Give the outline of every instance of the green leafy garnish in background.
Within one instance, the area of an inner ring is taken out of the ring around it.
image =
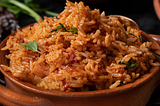
[[[123,60],[120,61],[116,64],[126,64],[128,66],[126,66],[128,69],[132,67],[138,67],[138,64],[134,62],[135,61],[131,58],[127,63],[123,63]]]
[[[25,45],[20,43],[19,45],[25,47],[26,50],[33,50],[31,51],[36,52],[41,53],[41,52],[37,50],[37,44],[35,40],[31,41],[33,42],[27,42]]]
[[[78,29],[76,28],[69,29],[65,28],[65,26],[61,23],[58,24],[60,25],[56,28],[52,30],[51,31],[51,32],[56,31],[59,29],[63,29],[68,32],[72,32],[72,34],[77,34],[78,33]]]
[[[57,16],[58,14],[47,10],[50,8],[42,8],[37,4],[39,3],[34,2],[37,0],[1,0],[0,2],[0,6],[4,7],[9,11],[13,13],[16,17],[18,17],[20,12],[21,12],[28,15],[32,17],[37,21],[41,18],[42,19],[40,15],[38,13],[44,12],[45,13],[52,16]]]

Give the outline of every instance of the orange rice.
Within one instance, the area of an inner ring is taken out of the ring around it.
[[[87,91],[94,90],[111,89],[132,82],[139,77],[147,72],[150,67],[155,66],[159,66],[159,63],[155,63],[155,57],[149,50],[152,44],[151,42],[140,43],[140,38],[142,31],[134,29],[130,26],[130,22],[124,19],[119,19],[113,16],[109,17],[105,17],[105,12],[100,13],[99,9],[90,10],[89,6],[84,6],[83,2],[74,3],[67,1],[64,11],[59,14],[58,17],[44,17],[44,21],[40,20],[32,26],[29,26],[21,30],[17,29],[15,36],[10,36],[5,47],[1,50],[8,50],[11,52],[6,56],[10,61],[10,66],[1,65],[6,71],[10,71],[14,76],[20,78],[21,80],[29,82],[39,87],[52,90],[57,90],[69,92],[74,91]],[[30,50],[26,50],[24,47],[19,45],[19,43],[24,44],[28,42],[32,42],[34,39],[37,43],[38,49],[41,53],[34,52]],[[67,29],[77,28],[78,32],[74,34],[71,32],[66,31],[62,28],[55,31],[51,31],[56,28],[61,24],[58,23],[62,23]],[[127,68],[125,64],[118,64],[122,59],[124,63],[128,62],[132,59],[139,66],[135,67],[131,67]]]

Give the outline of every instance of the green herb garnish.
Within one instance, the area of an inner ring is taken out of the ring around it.
[[[67,30],[63,24],[61,23],[59,23],[59,26],[51,31],[51,32],[56,31],[59,29],[65,29],[65,32]]]
[[[117,64],[124,64],[123,61],[124,60],[120,60]]]
[[[72,34],[77,34],[78,33],[78,29],[77,28],[73,28],[71,29],[67,29],[67,32],[72,32]]]
[[[120,61],[116,64],[126,64],[127,65],[126,68],[129,68],[127,69],[134,67],[138,67],[138,64],[134,62],[135,61],[131,58],[127,63],[123,63],[123,60]]]
[[[26,50],[33,50],[31,51],[36,52],[41,53],[41,52],[37,50],[37,44],[35,40],[31,41],[33,42],[27,42],[25,45],[20,43],[19,45],[25,47]]]
[[[136,37],[138,37],[133,34],[127,31],[126,32],[127,36],[129,34],[134,36]]]
[[[57,31],[59,29],[63,29],[68,32],[72,32],[72,34],[77,34],[78,33],[78,29],[76,28],[69,29],[65,28],[65,26],[61,23],[58,24],[60,25],[56,28],[52,30],[51,29],[51,34],[53,31]]]

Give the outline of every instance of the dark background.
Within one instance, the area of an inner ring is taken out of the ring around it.
[[[160,35],[160,20],[158,19],[154,10],[153,4],[153,0],[109,0],[111,1],[103,2],[104,3],[89,4],[83,3],[86,5],[90,5],[88,6],[92,9],[96,9],[94,8],[100,9],[101,13],[103,11],[105,11],[106,15],[112,15],[114,14],[119,15],[123,15],[128,17],[136,21],[140,28],[142,30],[149,34],[153,34]],[[51,7],[51,11],[58,13],[62,12],[64,10],[65,2],[53,0],[39,0],[40,5],[43,7]],[[30,24],[36,22],[34,19],[29,16],[22,14],[21,13],[18,19],[19,23],[19,25],[22,27]],[[158,100],[156,99],[160,98],[160,87],[158,87],[152,95],[150,100],[148,104],[148,106],[156,106],[156,102],[153,101]],[[47,14],[41,14],[42,17],[46,15]],[[157,106],[159,106],[160,104],[158,105],[157,103]],[[94,3],[94,0],[93,1]]]

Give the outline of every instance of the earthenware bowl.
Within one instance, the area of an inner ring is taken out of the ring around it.
[[[25,82],[22,81],[17,78],[13,77],[11,73],[9,72],[4,71],[2,67],[0,67],[0,69],[2,73],[5,77],[6,85],[7,87],[0,85],[0,104],[5,105],[15,106],[18,105],[23,106],[21,105],[32,106],[83,106],[145,106],[149,100],[151,95],[155,89],[160,83],[160,74],[159,67],[152,67],[149,71],[149,72],[133,82],[113,89],[100,90],[96,91],[78,92],[65,92],[49,90],[46,90],[42,88],[39,88],[29,83]],[[0,64],[4,64],[8,65],[8,61],[5,57],[6,54],[8,54],[8,51],[0,51]],[[0,49],[6,45],[6,44],[8,37],[2,41],[0,45]],[[15,33],[10,34],[14,36]]]

